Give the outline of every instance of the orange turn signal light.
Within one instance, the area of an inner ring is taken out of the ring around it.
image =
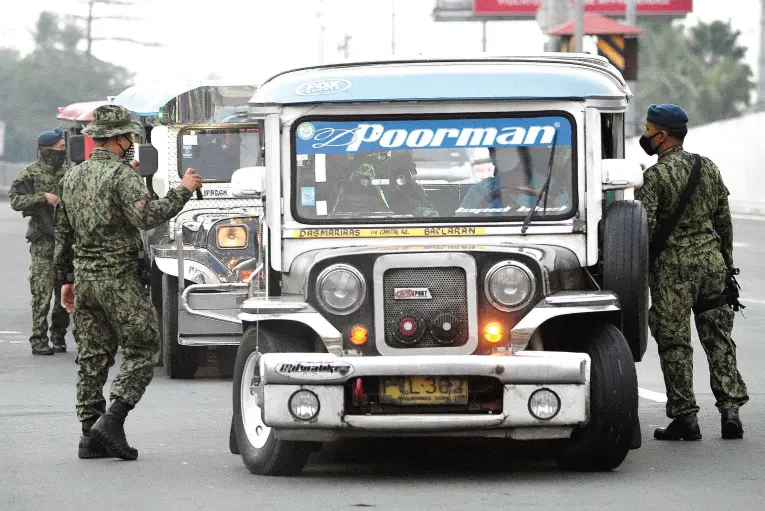
[[[252,275],[252,271],[241,271],[240,273],[240,277],[242,282],[247,282],[251,275]]]
[[[357,325],[352,327],[350,331],[350,341],[353,345],[358,346],[362,346],[367,343],[368,339],[368,329],[361,325]]]
[[[502,326],[498,323],[493,322],[488,324],[484,328],[484,336],[485,340],[491,343],[495,343],[500,342],[503,338],[503,331]]]

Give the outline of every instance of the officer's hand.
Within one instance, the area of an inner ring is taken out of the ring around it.
[[[188,168],[185,173],[182,179],[182,185],[192,192],[198,189],[202,188],[201,176],[197,174],[193,168]]]
[[[73,313],[74,309],[74,295],[73,284],[64,284],[61,289],[61,304],[64,309],[69,313]]]
[[[50,193],[44,193],[46,201],[50,204],[53,205],[57,204],[59,199],[57,195]]]
[[[130,161],[130,165],[136,172],[140,173],[140,166],[138,161],[134,159]]]

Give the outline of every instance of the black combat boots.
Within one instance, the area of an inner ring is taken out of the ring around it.
[[[739,439],[743,438],[743,426],[741,421],[737,412],[729,409],[721,409],[721,435],[723,439]]]
[[[44,343],[39,343],[32,346],[32,351],[33,355],[53,355],[55,352],[53,348],[46,342]]]
[[[96,441],[90,436],[90,432],[97,419],[98,418],[94,417],[83,421],[82,422],[82,435],[80,439],[78,451],[78,457],[81,459],[95,459],[111,457],[106,448]]]
[[[668,427],[655,429],[654,434],[654,438],[658,440],[669,440],[674,441],[681,440],[685,440],[689,441],[702,439],[702,435],[696,417],[690,418],[676,418],[672,420]]]
[[[64,337],[52,337],[51,340],[52,348],[55,353],[63,353],[67,351],[66,341]]]
[[[114,399],[105,414],[100,417],[91,428],[90,432],[90,436],[104,447],[110,455],[125,460],[136,460],[138,457],[138,451],[127,443],[124,428],[124,422],[126,417],[132,406],[119,399]]]

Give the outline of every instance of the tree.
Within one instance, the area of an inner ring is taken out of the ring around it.
[[[643,24],[644,33],[640,40],[638,96],[638,112],[644,113],[651,103],[674,103],[684,106],[694,126],[741,115],[749,106],[751,92],[754,86],[751,69],[742,61],[746,49],[738,45],[739,33],[732,31],[730,24],[716,21],[709,24],[702,23],[686,31],[684,26],[664,23],[651,23]]]
[[[17,52],[0,48],[0,119],[7,123],[5,160],[26,162],[36,158],[36,141],[39,133],[58,124],[55,118],[58,107],[81,101],[104,99],[109,95],[116,94],[131,84],[132,74],[124,68],[92,57],[89,61],[83,52],[77,49],[83,41],[83,31],[71,20],[65,22],[52,13],[42,13],[32,35],[36,44],[36,49],[22,59]]]

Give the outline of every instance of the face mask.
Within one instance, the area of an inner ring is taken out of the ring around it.
[[[65,161],[66,157],[66,151],[64,150],[45,149],[41,151],[41,157],[42,161],[51,166],[55,169],[61,167]]]
[[[651,148],[650,141],[656,136],[662,132],[658,132],[653,135],[649,137],[644,136],[646,135],[641,136],[639,140],[639,144],[646,154],[650,156],[656,154],[656,149]]]
[[[132,140],[128,139],[130,142],[127,148],[123,147],[121,140],[117,142],[120,147],[123,151],[122,160],[127,163],[131,161],[133,157],[133,144]]]

